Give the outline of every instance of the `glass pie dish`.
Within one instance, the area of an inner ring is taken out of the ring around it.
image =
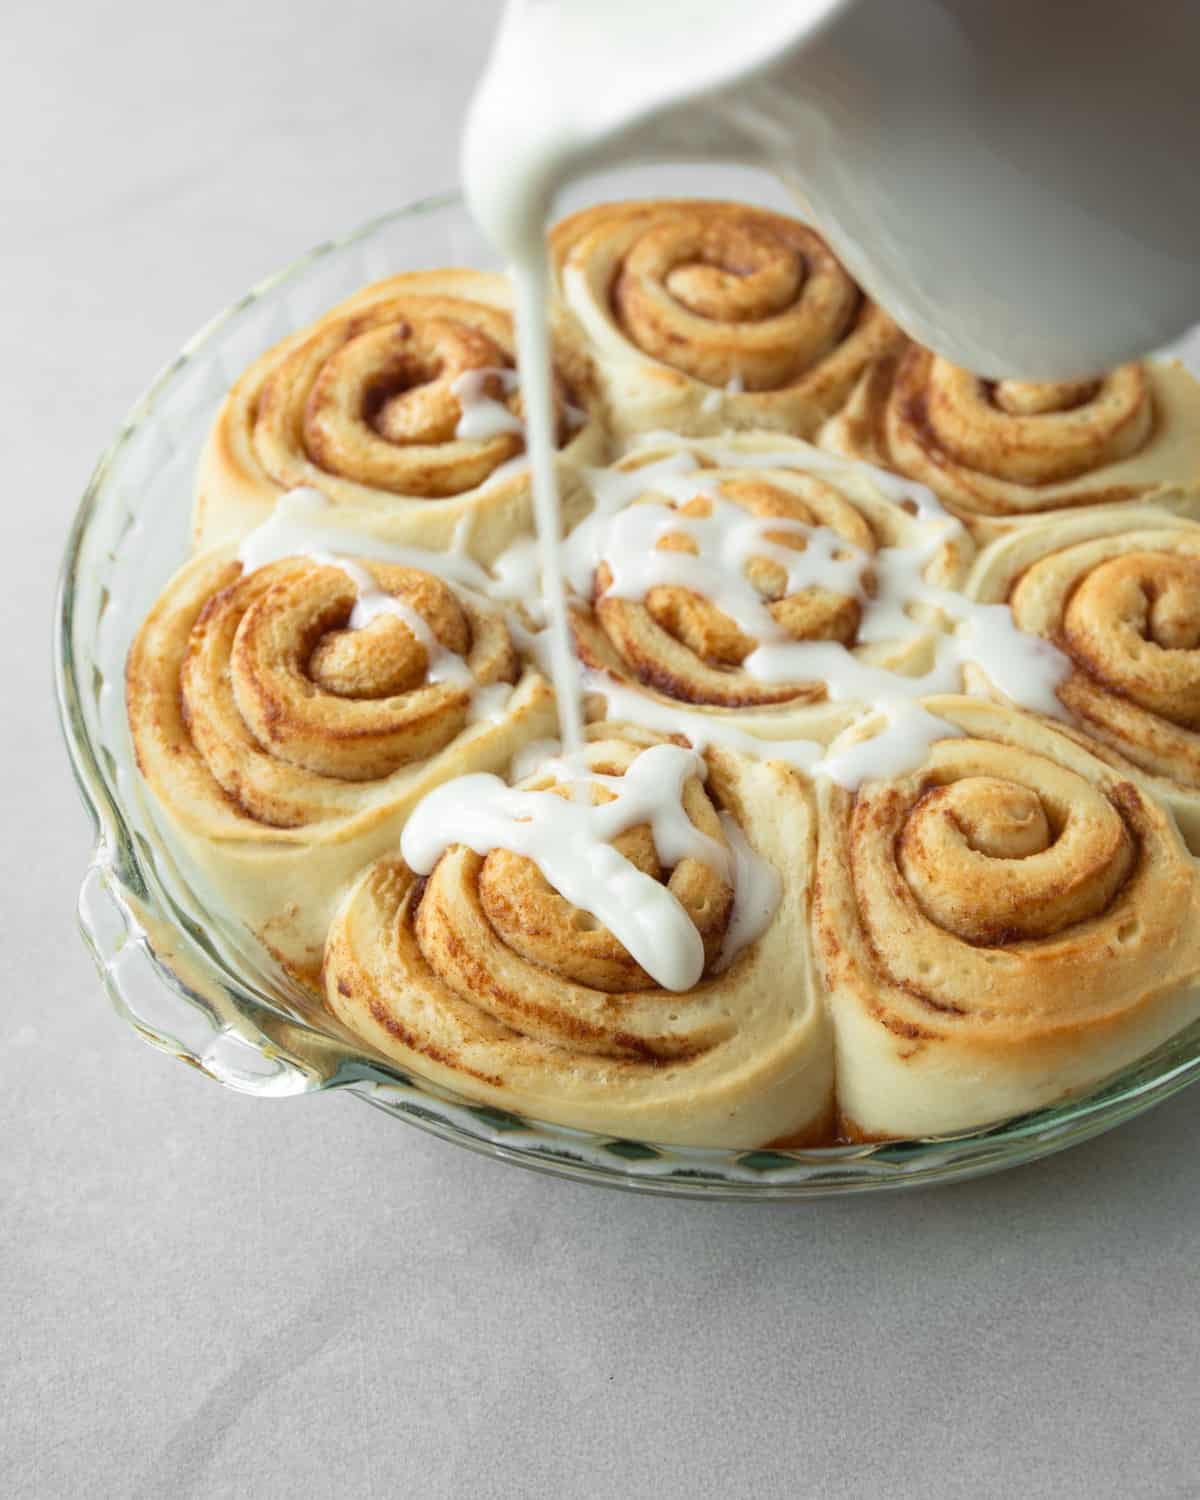
[[[314,251],[257,286],[191,340],[139,401],[94,472],[68,538],[57,611],[56,666],[60,716],[80,790],[94,820],[97,840],[78,906],[83,933],[115,1008],[142,1037],[233,1090],[276,1097],[344,1087],[389,1114],[471,1149],[547,1173],[641,1192],[713,1198],[798,1198],[940,1183],[1031,1161],[1098,1134],[1166,1098],[1200,1075],[1200,1027],[1194,1027],[1088,1095],[981,1131],[929,1139],[795,1151],[687,1149],[592,1135],[479,1106],[371,1056],[326,1011],[283,976],[232,921],[214,908],[181,864],[139,784],[124,713],[124,664],[132,637],[160,588],[187,552],[193,476],[201,444],[227,387],[255,356],[364,284],[396,271],[443,265],[495,265],[457,197],[448,195],[398,210]]]

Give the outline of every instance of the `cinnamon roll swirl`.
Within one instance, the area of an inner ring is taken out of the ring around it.
[[[767,428],[807,437],[843,403],[864,367],[899,345],[903,338],[889,316],[868,300],[815,231],[793,219],[748,205],[697,200],[663,200],[606,204],[569,217],[551,231],[551,247],[558,266],[563,297],[595,351],[614,432],[621,436],[662,427],[682,435],[707,435],[730,429]]]
[[[985,541],[1025,521],[1057,512],[1130,501],[1148,501],[1186,511],[1200,511],[1200,385],[1179,363],[1126,364],[1093,380],[1041,383],[977,378],[920,346],[910,345],[867,370],[843,409],[822,430],[818,442],[831,450],[883,466],[925,483]]]
[[[865,628],[865,618],[880,596],[879,564],[883,550],[913,548],[914,574],[931,587],[954,587],[974,549],[956,523],[925,522],[901,496],[890,496],[868,470],[836,461],[803,442],[764,434],[642,445],[606,473],[591,477],[600,503],[567,544],[572,580],[586,599],[570,610],[577,651],[584,666],[661,704],[734,721],[743,730],[774,739],[800,737],[825,741],[856,715],[855,706],[834,703],[821,675],[792,681],[755,673],[759,649],[772,643],[832,643],[846,647],[864,664],[915,674],[927,669],[937,629],[936,612],[917,605],[882,633]],[[613,488],[624,509],[610,511],[605,497]]]
[[[245,572],[228,545],[208,551],[184,567],[160,595],[133,644],[127,663],[127,710],[138,767],[195,867],[250,930],[297,978],[314,983],[330,913],[348,879],[397,840],[407,812],[432,785],[466,770],[502,768],[522,743],[552,731],[553,699],[541,676],[521,667],[503,618],[429,573],[392,564],[288,558]],[[354,613],[367,589],[374,607],[361,623]]]
[[[918,768],[863,784],[856,795],[829,782],[819,788],[821,847],[814,920],[819,961],[835,1030],[839,1109],[851,1137],[907,1137],[965,1130],[1053,1103],[1112,1074],[1200,1016],[1200,877],[1169,814],[1132,781],[1044,723],[1000,705],[959,697],[927,699],[927,708],[962,733],[933,743]]]
[[[967,593],[981,601],[1007,603],[1019,628],[1053,641],[1070,660],[1072,670],[1056,692],[1073,723],[1096,743],[1096,753],[1149,779],[1154,792],[1171,806],[1192,849],[1200,851],[1200,524],[1146,507],[1117,507],[1102,514],[1082,515],[1027,529],[985,550],[968,580]]]
[[[194,517],[197,548],[238,537],[264,520],[281,493],[310,485],[346,511],[368,513],[376,533],[430,547],[448,546],[456,534],[481,561],[488,562],[531,522],[530,482],[524,459],[523,407],[516,376],[510,288],[504,276],[464,270],[400,274],[365,289],[264,354],[238,379],[220,410],[202,458]],[[566,521],[579,517],[583,497],[574,477],[574,463],[599,461],[606,445],[590,363],[578,339],[560,324],[556,329],[553,356],[563,510]]]
[[[814,830],[809,791],[787,768],[715,751],[693,757],[675,805],[702,849],[699,857],[664,843],[653,815],[590,852],[613,878],[631,880],[665,901],[695,939],[698,978],[675,989],[665,989],[597,917],[559,892],[530,856],[495,844],[482,854],[460,843],[449,846],[424,880],[397,858],[378,862],[351,890],[331,927],[324,968],[328,1003],[340,1020],[383,1055],[472,1099],[577,1128],[659,1142],[739,1147],[818,1140],[829,1132],[833,1094],[828,1017],[813,988],[808,929]],[[635,731],[611,732],[588,749],[593,808],[617,799],[644,755],[684,752]],[[742,874],[745,860],[766,861],[778,886],[764,928],[743,947],[735,940],[755,902]],[[556,804],[571,792],[546,771],[521,784]],[[550,816],[526,798],[515,831]]]

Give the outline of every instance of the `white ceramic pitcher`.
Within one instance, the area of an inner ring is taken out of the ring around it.
[[[513,244],[514,178],[540,214],[568,178],[622,161],[706,158],[763,164],[782,175],[856,277],[914,337],[981,375],[1051,378],[1088,374],[1164,344],[1200,318],[1200,0],[759,0],[510,0],[469,120],[464,163],[469,196],[486,229]]]

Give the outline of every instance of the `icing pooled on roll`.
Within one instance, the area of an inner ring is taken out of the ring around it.
[[[823,1139],[829,1130],[833,1066],[828,1021],[812,985],[808,925],[813,827],[809,792],[790,770],[717,751],[705,755],[643,735],[611,730],[588,746],[584,768],[545,767],[513,790],[491,778],[449,783],[423,807],[405,832],[404,851],[412,865],[387,860],[364,874],[335,919],[327,953],[326,984],[331,1009],[384,1054],[479,1100],[576,1127],[669,1142],[746,1146]]]

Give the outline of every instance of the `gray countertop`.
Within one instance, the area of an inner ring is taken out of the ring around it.
[[[0,112],[4,120],[3,465],[4,924],[0,1070],[0,1491],[9,1496],[674,1496],[1179,1496],[1200,1494],[1197,1398],[1200,1089],[1099,1141],[1022,1171],[948,1190],[783,1208],[679,1203],[610,1194],[517,1171],[447,1146],[338,1095],[271,1103],[234,1096],[140,1043],[111,1014],[73,927],[72,907],[90,843],[51,712],[47,650],[53,578],[69,517],[96,455],[144,383],[198,325],[251,282],[319,239],[453,180],[459,119],[495,10],[482,0],[371,6],[276,0],[185,7],[124,0],[101,6],[14,1],[6,9]]]

